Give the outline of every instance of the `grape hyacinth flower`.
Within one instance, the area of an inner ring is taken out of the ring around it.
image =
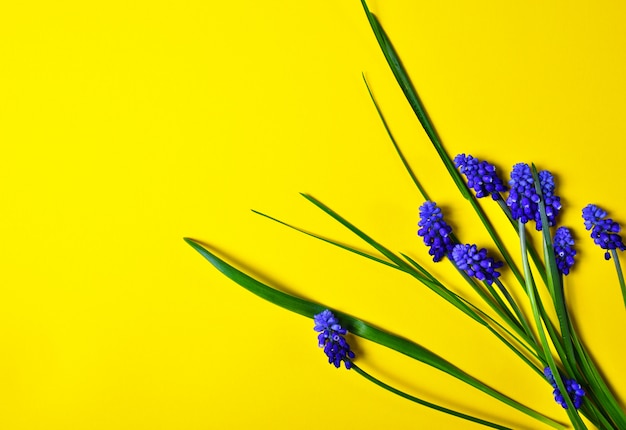
[[[496,172],[496,167],[486,161],[482,161],[470,155],[460,154],[454,158],[455,166],[459,169],[460,173],[464,174],[467,180],[468,187],[474,190],[477,198],[481,198],[490,195],[494,201],[501,199],[500,192],[504,192],[508,190]]]
[[[562,206],[560,200],[559,196],[554,195],[555,185],[553,175],[548,171],[545,170],[538,173],[540,187],[544,200],[546,215],[550,226],[554,226],[556,223],[556,218]],[[536,216],[537,230],[541,230],[541,217],[538,210]]]
[[[510,176],[511,178],[509,182],[510,187],[509,195],[506,201],[507,205],[511,210],[513,218],[520,221],[525,224],[530,220],[535,219],[535,214],[537,210],[540,199],[536,193],[534,188],[532,174],[529,166],[524,163],[519,163],[514,165]]]
[[[559,227],[556,231],[554,236],[553,243],[557,266],[560,273],[564,275],[568,275],[571,268],[575,262],[574,257],[577,254],[573,247],[574,245],[574,240],[569,229],[565,227]]]
[[[610,218],[606,218],[607,212],[595,205],[589,203],[582,211],[582,216],[584,220],[585,229],[591,230],[591,236],[596,244],[606,250],[604,259],[609,260],[611,257],[609,250],[618,249],[624,251],[626,248],[619,233],[620,229],[619,224]]]
[[[465,271],[468,275],[482,281],[486,281],[490,286],[501,274],[494,269],[501,268],[504,264],[500,261],[496,261],[492,258],[487,256],[487,251],[485,248],[478,250],[476,245],[463,244],[459,244],[453,247],[452,258],[458,268]]]
[[[344,337],[348,332],[340,325],[337,319],[331,311],[327,309],[320,313],[314,316],[314,330],[321,333],[318,335],[319,347],[324,347],[324,351],[328,358],[328,362],[339,368],[342,360],[346,369],[349,369],[353,366],[351,361],[355,356]]]
[[[419,214],[420,220],[418,223],[419,229],[417,234],[424,239],[424,244],[430,247],[429,251],[429,255],[433,256],[433,261],[437,262],[450,253],[454,245],[450,236],[452,229],[444,220],[440,209],[435,202],[430,201],[426,201],[419,207]]]
[[[539,204],[540,198],[535,189],[532,173],[530,167],[525,163],[519,163],[514,165],[509,183],[511,188],[506,201],[507,205],[511,210],[513,218],[520,221],[524,224],[531,220],[535,220],[537,230],[542,230],[542,223],[539,208]],[[554,195],[554,179],[551,173],[547,171],[542,171],[538,173],[540,185],[544,200],[547,218],[550,226],[554,226],[558,214],[561,208],[560,197]]]
[[[576,410],[582,406],[583,399],[586,393],[579,383],[575,380],[562,378],[568,395]],[[543,372],[553,388],[553,395],[556,402],[561,405],[565,409],[569,408],[566,401],[558,387],[551,369],[550,367],[546,367]]]

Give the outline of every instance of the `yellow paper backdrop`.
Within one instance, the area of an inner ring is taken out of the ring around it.
[[[332,368],[317,347],[311,321],[263,302],[221,276],[181,240],[188,235],[213,245],[230,259],[278,288],[337,308],[417,341],[505,394],[565,423],[567,415],[552,401],[549,387],[485,331],[410,278],[300,235],[251,213],[253,208],[365,250],[366,246],[300,197],[299,192],[311,193],[385,244],[427,264],[428,254],[415,233],[420,198],[401,165],[370,102],[360,74],[364,71],[398,140],[422,180],[462,240],[492,248],[471,210],[455,189],[391,77],[358,1],[137,1],[4,2],[0,9],[0,429],[158,429],[479,428],[381,391],[354,373]],[[626,223],[624,160],[626,78],[626,7],[618,2],[438,2],[370,1],[402,57],[451,155],[464,152],[493,161],[505,176],[514,162],[532,162],[555,173],[564,205],[562,221],[575,229],[580,259],[565,287],[577,327],[624,402],[624,308],[612,264],[605,262],[581,225],[580,209],[589,202],[600,204],[619,222]],[[539,424],[442,374],[364,341],[353,339],[361,366],[386,381],[426,399],[517,428],[542,428]],[[465,288],[446,262],[430,268],[459,293]],[[483,203],[515,253],[515,237],[492,203]],[[515,297],[524,296],[505,273]]]

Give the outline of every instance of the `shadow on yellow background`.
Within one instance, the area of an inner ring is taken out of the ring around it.
[[[0,427],[8,429],[160,429],[475,428],[479,427],[423,408],[380,390],[353,373],[327,365],[310,321],[263,302],[222,277],[181,240],[186,235],[208,242],[274,286],[345,311],[419,342],[500,391],[560,421],[568,421],[564,411],[552,401],[550,388],[482,329],[409,278],[286,229],[249,211],[253,208],[362,249],[368,249],[297,194],[308,191],[385,244],[427,264],[428,253],[415,234],[420,197],[402,167],[368,97],[360,72],[365,73],[398,141],[426,187],[464,240],[489,246],[477,220],[452,184],[389,72],[358,1],[333,2],[20,2],[0,7],[0,173],[2,254],[0,269]],[[580,259],[565,289],[580,332],[624,402],[624,309],[613,267],[586,236],[579,210],[588,203],[600,204],[620,223],[626,223],[625,190],[623,183],[626,82],[624,6],[592,6],[589,2],[527,3],[371,1],[370,5],[388,31],[451,155],[462,152],[493,161],[503,173],[520,160],[554,172],[565,207],[561,221],[575,229]],[[538,428],[535,422],[450,378],[364,341],[358,341],[359,364],[382,379],[421,397],[516,428]],[[460,293],[464,287],[447,265],[428,266]],[[482,204],[498,225],[506,225],[488,201]],[[504,236],[515,250],[515,235]]]

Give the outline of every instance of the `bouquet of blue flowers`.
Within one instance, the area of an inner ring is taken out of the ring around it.
[[[562,206],[551,171],[537,169],[533,164],[521,163],[514,164],[508,182],[501,177],[493,164],[464,153],[451,157],[446,151],[391,43],[376,17],[362,0],[366,16],[387,62],[406,98],[462,196],[470,202],[498,251],[498,255],[490,255],[487,250],[475,244],[462,242],[445,219],[445,213],[428,195],[398,146],[366,81],[366,88],[393,145],[424,200],[419,209],[418,232],[434,263],[448,260],[482,301],[480,305],[454,292],[416,260],[405,254],[393,252],[313,196],[303,193],[304,198],[371,246],[378,254],[371,254],[310,232],[260,212],[256,213],[297,231],[406,274],[434,292],[469,318],[485,328],[550,385],[555,401],[564,408],[575,430],[587,428],[585,421],[601,429],[626,429],[626,414],[572,323],[565,298],[563,283],[575,264],[576,254],[572,232],[566,227],[557,225]],[[445,407],[414,396],[384,382],[359,366],[359,359],[346,339],[347,332],[389,348],[454,377],[543,423],[559,430],[566,426],[503,394],[417,343],[326,305],[313,302],[284,292],[263,283],[226,262],[196,240],[185,238],[188,243],[222,273],[254,294],[283,308],[312,319],[318,342],[331,365],[351,370],[382,388],[421,405],[492,428],[507,429],[502,425]],[[599,206],[590,204],[582,209],[582,220],[595,244],[604,250],[604,258],[613,261],[626,308],[626,287],[617,252],[626,249],[620,234],[620,226]],[[519,238],[520,269],[478,202],[481,198],[489,198],[500,208]],[[523,304],[513,297],[500,276],[506,269],[525,292]],[[529,227],[541,233],[541,250],[536,249],[527,237]]]

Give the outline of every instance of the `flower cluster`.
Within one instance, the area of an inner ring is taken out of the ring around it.
[[[347,334],[347,330],[342,327],[335,316],[330,310],[326,309],[321,313],[314,315],[314,330],[320,333],[318,336],[319,347],[323,347],[325,353],[328,357],[329,363],[333,364],[336,368],[340,367],[342,360],[346,369],[349,369],[353,366],[351,361],[355,356],[346,340],[344,336]]]
[[[435,202],[427,201],[419,207],[419,218],[420,216],[418,235],[423,238],[424,244],[430,247],[429,254],[433,257],[433,261],[437,262],[441,260],[452,251],[454,244],[450,236],[452,229],[444,220],[440,209]]]
[[[554,226],[556,223],[556,218],[562,206],[560,200],[559,196],[554,195],[555,184],[553,175],[548,171],[545,170],[538,173],[541,191],[543,196],[547,218],[550,226]],[[537,212],[536,220],[537,224],[537,230],[542,230],[541,219],[539,212]]]
[[[573,247],[574,243],[574,240],[569,229],[565,227],[559,227],[556,231],[554,236],[553,243],[557,266],[560,273],[564,275],[568,275],[571,268],[575,262],[574,257],[577,254]]]
[[[564,384],[570,399],[575,408],[578,409],[582,406],[583,399],[586,393],[579,383],[572,379],[563,379]],[[564,397],[558,388],[554,376],[549,366],[544,369],[544,374],[554,389],[553,394],[555,401],[565,409],[569,408],[568,407]]]
[[[513,218],[520,221],[524,224],[531,220],[536,221],[536,230],[542,230],[542,223],[539,208],[540,197],[536,191],[530,167],[525,163],[518,163],[513,166],[509,183],[511,188],[508,196],[506,202],[512,213]],[[555,226],[556,218],[561,208],[560,197],[554,195],[554,180],[552,174],[547,171],[540,171],[539,176],[540,187],[543,195],[549,226]]]
[[[597,245],[606,250],[605,257],[607,260],[611,258],[609,251],[614,249],[625,250],[626,248],[619,233],[620,229],[619,224],[610,218],[606,218],[607,212],[595,205],[589,203],[582,211],[582,216],[584,220],[585,229],[591,230],[591,237]]]
[[[460,269],[465,271],[469,275],[481,281],[486,281],[490,286],[501,274],[495,270],[504,264],[500,261],[496,261],[492,258],[487,256],[487,249],[482,249],[478,250],[476,245],[462,244],[454,246],[452,253],[452,257],[456,266]]]
[[[466,176],[468,186],[474,190],[477,198],[485,197],[491,195],[494,201],[501,199],[500,192],[504,192],[508,190],[496,172],[496,167],[486,161],[481,161],[471,155],[459,154],[454,158],[454,162],[459,171]]]
[[[511,188],[508,197],[506,201],[507,205],[511,210],[513,218],[520,221],[525,224],[530,220],[535,219],[538,209],[538,205],[540,198],[536,192],[533,182],[532,174],[529,166],[524,163],[519,163],[514,165],[511,174],[509,184]]]
[[[464,297],[462,288],[451,288],[406,254],[397,254],[375,241],[311,195],[302,195],[317,207],[371,245],[383,258],[294,227],[296,230],[407,274],[434,292],[471,319],[485,327],[535,371],[537,361],[550,363],[553,368],[545,367],[542,376],[551,384],[555,401],[564,408],[576,429],[586,428],[585,419],[598,428],[626,429],[626,420],[616,397],[609,388],[611,384],[603,379],[601,369],[595,365],[570,317],[562,277],[569,274],[575,262],[576,253],[572,232],[564,227],[555,228],[562,201],[555,193],[555,179],[549,171],[536,171],[534,166],[524,163],[514,164],[509,181],[499,178],[494,165],[463,153],[451,159],[436,135],[435,129],[422,105],[413,102],[420,97],[415,91],[380,23],[370,11],[365,0],[362,4],[377,40],[403,91],[447,169],[456,166],[450,173],[456,183],[464,174],[468,188],[459,183],[463,196],[467,197],[501,256],[522,288],[526,288],[527,298],[509,293],[499,271],[506,264],[489,256],[487,250],[476,245],[460,243],[436,202],[427,201],[419,207],[418,236],[422,238],[434,263],[447,257],[479,296]],[[561,424],[500,393],[416,342],[344,314],[339,315],[345,325],[328,309],[310,301],[275,289],[237,270],[195,241],[184,239],[220,271],[247,290],[285,309],[299,313],[312,308],[321,311],[313,316],[318,342],[332,365],[349,369],[378,386],[414,402],[472,422],[494,428],[505,428],[498,424],[434,404],[403,392],[366,373],[354,360],[355,355],[346,339],[346,325],[358,335],[443,372],[554,428],[563,428]],[[620,234],[620,226],[596,205],[588,205],[582,212],[586,227],[597,245],[604,249],[606,259],[613,257],[626,307],[626,283],[615,250],[626,250]],[[478,200],[491,196],[513,226],[518,228],[523,273],[516,268],[517,264]],[[543,245],[543,262],[531,239],[526,236],[529,221],[541,233],[535,245]],[[426,194],[397,145],[393,142],[404,165],[422,194]],[[534,321],[527,319],[525,303],[531,307]],[[323,405],[332,408],[338,404],[327,395],[330,401]],[[548,291],[538,291],[540,278]],[[378,105],[374,102],[376,109],[387,128]],[[287,228],[291,225],[270,217]],[[481,298],[480,307],[471,298]],[[562,364],[563,374],[554,362]],[[466,193],[470,188],[476,197]]]

